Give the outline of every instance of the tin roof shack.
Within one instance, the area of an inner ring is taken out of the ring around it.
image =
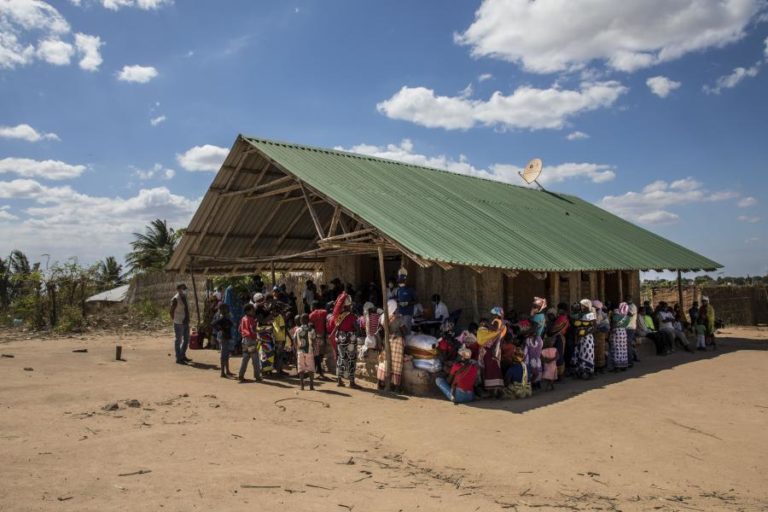
[[[209,274],[240,274],[269,271],[317,270],[352,283],[380,282],[381,266],[389,277],[404,261],[421,299],[427,301],[431,293],[440,293],[452,309],[463,308],[465,320],[483,315],[494,305],[526,310],[533,295],[544,296],[552,302],[573,302],[584,296],[615,301],[630,293],[639,300],[639,271],[647,269],[696,270],[721,268],[720,264],[573,196],[543,191],[352,153],[243,136],[237,138],[167,267],[169,271]],[[382,266],[377,262],[381,250]]]

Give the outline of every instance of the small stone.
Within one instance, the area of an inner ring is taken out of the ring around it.
[[[137,408],[141,407],[141,403],[139,400],[135,399],[128,399],[130,400],[125,400],[124,402],[128,407]]]
[[[26,367],[25,366],[24,371],[33,371],[35,370],[31,367]]]
[[[116,402],[111,402],[104,405],[102,409],[106,411],[114,411],[119,409],[119,404]]]

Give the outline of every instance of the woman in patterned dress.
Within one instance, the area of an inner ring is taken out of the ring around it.
[[[629,365],[628,352],[628,341],[626,329],[631,319],[628,317],[629,307],[627,303],[623,302],[612,312],[611,319],[612,327],[610,337],[612,361],[613,361],[613,371],[625,371]]]
[[[357,326],[355,315],[351,313],[352,302],[351,298],[346,292],[342,292],[337,298],[329,324],[331,337],[336,340],[337,360],[337,386],[344,387],[343,378],[348,378],[351,388],[360,388],[355,382],[355,375],[357,356],[356,334]]]
[[[594,373],[595,364],[595,350],[594,333],[596,318],[591,300],[587,299],[583,299],[579,302],[580,306],[580,311],[577,318],[574,323],[577,351],[577,357],[576,376],[585,379],[591,378]]]

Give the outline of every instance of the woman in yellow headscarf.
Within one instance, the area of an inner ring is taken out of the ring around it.
[[[490,312],[494,317],[489,327],[484,326],[479,328],[477,334],[477,342],[480,349],[478,359],[481,367],[484,389],[495,396],[500,397],[504,386],[503,374],[501,368],[501,341],[506,334],[507,330],[504,320],[504,312],[502,308],[498,307],[494,307]]]

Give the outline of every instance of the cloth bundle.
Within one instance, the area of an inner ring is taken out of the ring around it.
[[[423,334],[412,334],[405,337],[405,353],[411,356],[414,368],[420,369],[432,373],[438,373],[442,368],[442,363],[438,356],[438,341],[435,337]]]

